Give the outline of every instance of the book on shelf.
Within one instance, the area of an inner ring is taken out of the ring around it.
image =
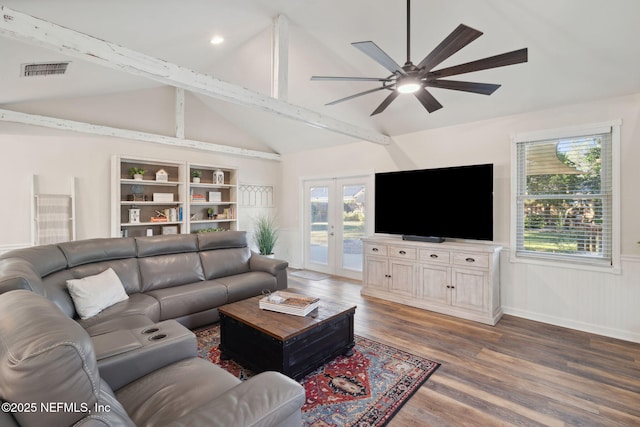
[[[277,291],[260,299],[259,304],[260,309],[268,310],[288,314],[300,316],[305,316],[318,307],[319,303],[319,298],[283,291]]]

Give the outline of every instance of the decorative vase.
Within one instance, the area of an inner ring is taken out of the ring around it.
[[[224,172],[221,170],[218,169],[213,172],[213,182],[216,184],[224,184]]]
[[[134,174],[133,177],[134,180],[143,180],[143,175],[141,174]]]
[[[200,177],[193,177],[192,180],[193,183],[200,183]]]

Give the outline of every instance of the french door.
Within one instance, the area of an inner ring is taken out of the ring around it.
[[[371,234],[370,224],[371,196],[371,176],[357,176],[340,178],[305,180],[304,185],[304,265],[307,269],[355,279],[362,279],[362,243],[361,238]]]

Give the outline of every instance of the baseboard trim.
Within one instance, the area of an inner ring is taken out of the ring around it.
[[[504,314],[512,315],[530,320],[559,326],[603,336],[614,338],[637,343],[640,343],[640,333],[636,333],[628,331],[611,328],[584,322],[579,322],[529,311],[516,309],[515,308],[503,306]]]

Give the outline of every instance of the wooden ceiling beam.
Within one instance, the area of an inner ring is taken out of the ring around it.
[[[0,108],[0,122],[6,122],[17,123],[67,131],[120,138],[161,144],[239,156],[279,161],[282,157],[278,154],[246,149],[236,147],[174,137],[118,128],[38,115],[25,113]]]
[[[319,113],[221,80],[126,48],[5,7],[0,5],[0,35],[5,37],[51,49],[66,55],[78,58],[127,73],[139,76],[214,98],[268,112],[302,122],[308,125],[378,144],[387,145],[392,142],[390,137],[370,129],[365,129]]]

